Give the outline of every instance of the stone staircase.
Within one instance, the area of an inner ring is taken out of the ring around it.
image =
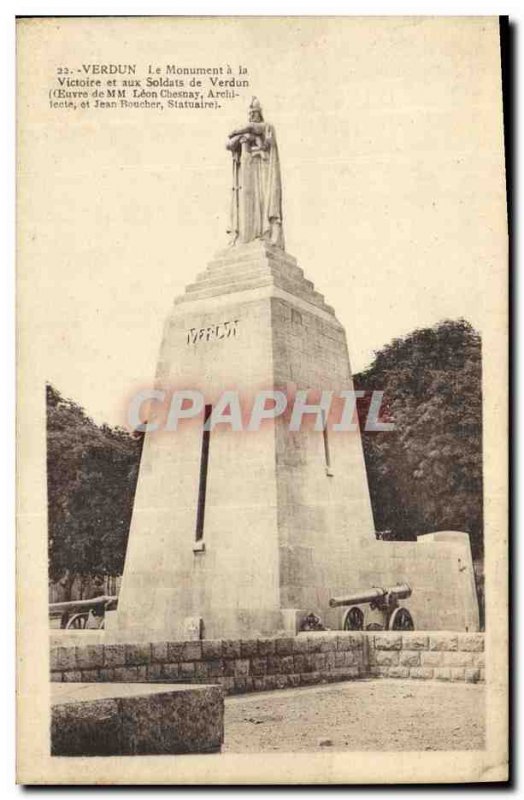
[[[274,286],[334,316],[334,309],[326,303],[323,295],[315,290],[313,282],[304,277],[304,273],[293,256],[263,240],[257,240],[248,244],[238,245],[219,252],[204,271],[198,274],[195,281],[187,286],[185,294],[175,299],[176,304],[191,302],[216,296],[268,286]]]

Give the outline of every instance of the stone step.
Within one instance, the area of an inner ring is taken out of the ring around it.
[[[229,294],[250,289],[273,285],[274,283],[269,275],[263,278],[251,279],[244,281],[240,283],[234,282],[222,285],[218,287],[195,286],[194,284],[186,288],[186,293],[174,301],[179,303],[188,302],[224,294]]]
[[[274,285],[307,302],[328,312],[333,313],[331,307],[327,306],[322,295],[318,292],[307,287],[301,287],[287,281],[280,275],[276,276],[268,272],[267,274],[241,281],[234,281],[217,285],[197,284],[192,284],[186,288],[186,294],[177,299],[176,303],[187,302],[246,290],[266,286]]]
[[[324,296],[315,289],[313,282],[306,278],[303,270],[299,267],[295,258],[284,251],[258,239],[256,242],[229,248],[217,254],[204,271],[198,274],[195,281],[187,286],[184,295],[175,299],[175,304],[198,300],[273,285],[330,314],[334,314],[334,309],[326,304]]]
[[[205,270],[197,274],[197,281],[203,278],[211,276],[219,276],[237,272],[241,273],[255,268],[270,269],[277,269],[286,274],[290,275],[297,280],[307,280],[302,269],[296,265],[283,262],[270,258],[266,259],[256,258],[244,259],[234,264],[230,262],[218,265],[212,262],[208,266]]]
[[[228,248],[217,253],[210,263],[219,266],[225,264],[234,264],[244,260],[248,260],[254,258],[270,258],[275,259],[290,266],[297,266],[297,261],[295,257],[281,249],[260,240],[246,245],[240,245]]]
[[[272,280],[276,285],[286,285],[291,292],[312,295],[318,294],[314,288],[314,284],[310,281],[306,279],[297,280],[291,276],[287,275],[279,269],[270,268],[266,269],[252,270],[240,273],[231,271],[219,278],[211,278],[194,282],[186,287],[186,292],[190,293],[206,288],[218,288],[232,284],[237,284],[242,285],[244,282],[259,279],[264,281],[268,279]]]
[[[231,269],[223,270],[218,274],[210,272],[209,268],[204,272],[197,275],[196,280],[190,286],[205,284],[208,285],[218,285],[221,283],[229,283],[235,280],[241,280],[250,278],[258,275],[262,276],[271,274],[270,269],[265,265],[254,265],[250,267],[244,267],[236,269]]]
[[[313,282],[301,276],[298,278],[293,275],[289,275],[277,268],[271,266],[264,267],[245,269],[238,271],[230,269],[217,276],[209,273],[202,273],[198,276],[196,281],[186,287],[186,291],[190,291],[190,287],[216,286],[225,285],[236,281],[241,282],[258,276],[263,277],[273,275],[276,279],[281,278],[298,287],[307,287],[307,290],[315,291]]]

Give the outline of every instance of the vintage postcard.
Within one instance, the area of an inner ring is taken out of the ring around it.
[[[18,782],[29,784],[302,784],[500,782],[508,777],[507,440],[508,252],[501,24],[497,17],[345,17],[20,17],[17,26],[18,616]]]

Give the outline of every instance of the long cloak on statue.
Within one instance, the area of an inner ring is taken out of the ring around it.
[[[275,130],[269,123],[257,123],[253,125],[255,133],[242,136],[239,141],[239,148],[233,152],[233,189],[231,219],[231,232],[235,242],[245,243],[258,239],[264,239],[279,247],[284,249],[284,241],[282,221],[282,189],[279,158]]]

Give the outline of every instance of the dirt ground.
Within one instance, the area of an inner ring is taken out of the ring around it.
[[[326,749],[339,750],[470,750],[484,748],[484,717],[485,695],[483,685],[383,680],[352,682],[229,697],[225,703],[225,740],[222,752],[238,753],[257,752],[318,752]]]

